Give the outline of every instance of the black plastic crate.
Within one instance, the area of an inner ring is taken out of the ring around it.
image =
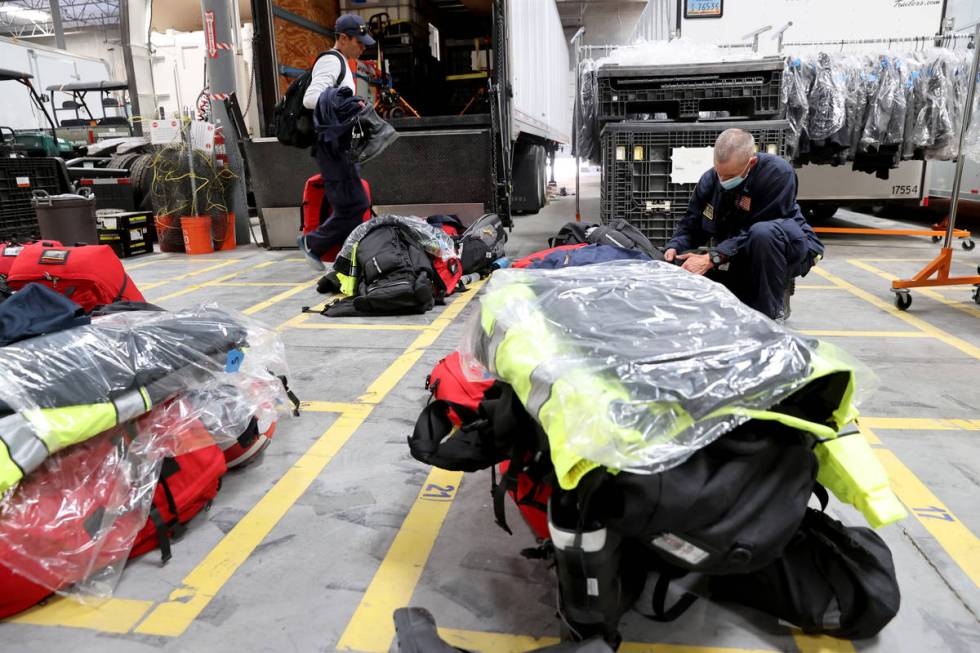
[[[13,241],[34,239],[39,237],[40,233],[35,211],[31,203],[33,190],[43,190],[53,195],[69,192],[70,186],[64,164],[60,159],[48,158],[0,158],[0,241]]]
[[[598,72],[599,123],[650,118],[691,121],[699,119],[703,113],[713,118],[778,119],[784,115],[781,97],[783,62],[778,57],[755,61],[712,64],[691,64],[664,66],[602,66]]]
[[[786,157],[790,123],[779,120],[706,123],[669,123],[629,122],[608,124],[602,131],[602,174],[600,208],[601,218],[604,223],[617,218],[624,218],[643,232],[656,245],[660,246],[670,239],[679,220],[684,216],[696,183],[675,183],[671,181],[673,149],[678,147],[711,148],[720,133],[728,128],[737,127],[753,134],[760,151]]]
[[[96,178],[83,178],[78,181],[78,187],[91,189],[96,199],[96,210],[115,209],[121,211],[136,211],[135,193],[129,177],[98,177]]]
[[[115,212],[101,211],[97,217],[99,228],[99,244],[111,246],[119,258],[124,258],[152,252],[152,244],[150,240],[149,233],[153,224],[153,212]]]

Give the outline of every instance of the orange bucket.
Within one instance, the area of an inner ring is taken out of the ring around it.
[[[211,225],[212,221],[210,216],[185,216],[180,219],[186,253],[190,255],[208,254],[214,252],[214,249],[211,238]]]
[[[236,248],[235,221],[235,214],[232,212],[224,214],[219,214],[213,218],[212,231],[212,238],[215,251],[219,251],[232,250]]]

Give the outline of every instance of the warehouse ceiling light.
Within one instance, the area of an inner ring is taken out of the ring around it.
[[[0,7],[0,13],[5,14],[14,20],[18,19],[27,22],[42,23],[51,21],[51,17],[48,12],[16,6],[5,5]]]

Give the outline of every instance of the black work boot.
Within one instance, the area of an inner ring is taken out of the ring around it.
[[[351,152],[353,160],[357,163],[364,163],[378,156],[394,142],[400,136],[395,129],[378,115],[372,105],[368,104],[359,113],[353,131],[353,139]]]

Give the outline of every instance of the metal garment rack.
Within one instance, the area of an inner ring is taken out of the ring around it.
[[[980,22],[975,29],[973,44],[973,57],[967,84],[967,91],[965,102],[966,111],[960,127],[956,165],[950,202],[950,210],[943,248],[933,260],[911,279],[896,280],[892,282],[892,290],[895,294],[895,303],[897,308],[904,311],[910,307],[912,300],[909,288],[960,285],[976,285],[973,295],[973,300],[980,305],[980,265],[976,276],[950,277],[953,250],[951,244],[955,232],[963,170],[965,162],[964,146],[972,117],[978,72],[980,65]]]

